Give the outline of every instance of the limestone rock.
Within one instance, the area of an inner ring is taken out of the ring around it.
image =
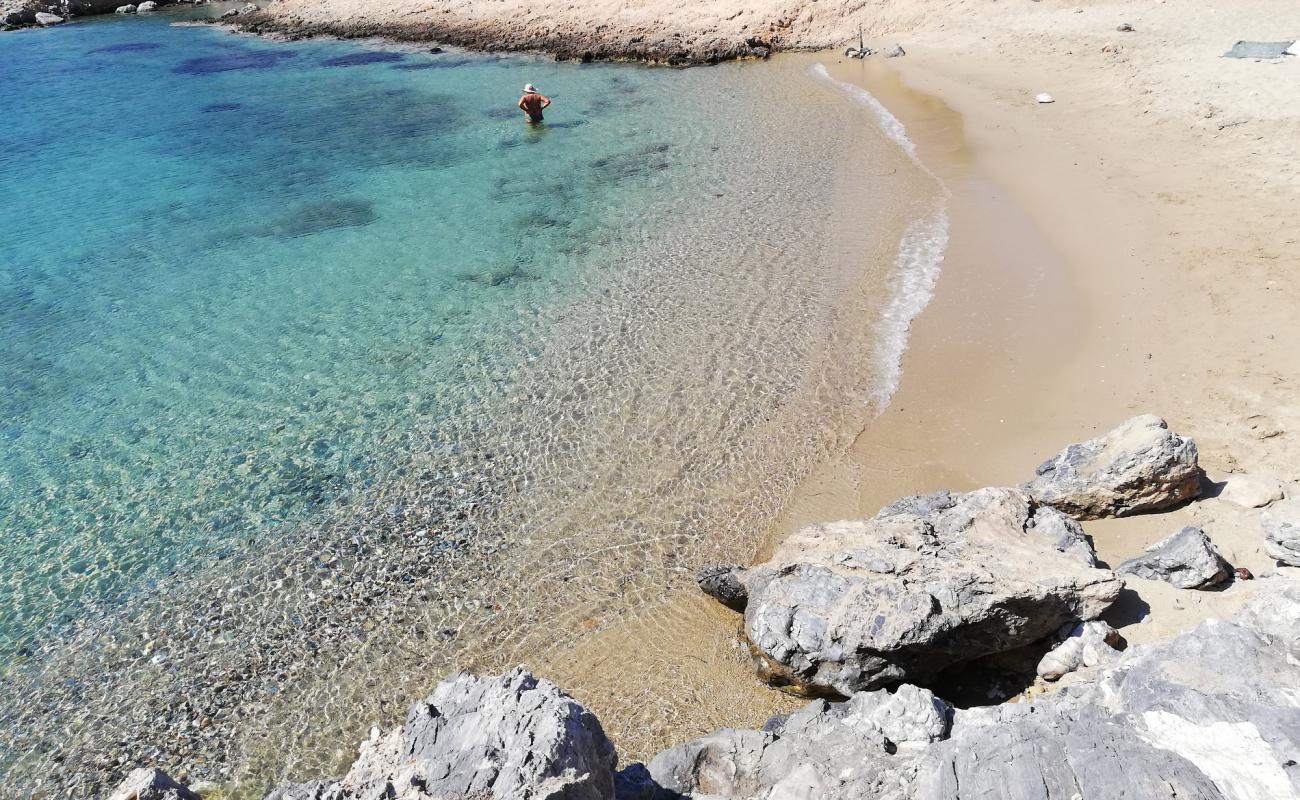
[[[1036,478],[1024,487],[1037,502],[1054,507],[1078,519],[1093,519],[1134,514],[1168,508],[1198,496],[1200,492],[1200,473],[1195,442],[1169,431],[1164,420],[1152,415],[1143,415],[1131,419],[1105,435],[1080,443],[1073,444],[1038,468]]]
[[[0,25],[7,26],[18,26],[34,24],[36,21],[34,9],[23,7],[14,9],[5,9],[0,15]]]
[[[1265,510],[1261,515],[1261,522],[1265,532],[1265,548],[1269,556],[1289,566],[1300,566],[1300,499],[1288,499]]]
[[[500,677],[478,677],[462,673],[441,682],[431,696],[412,705],[404,725],[385,734],[374,728],[346,776],[336,783],[316,782],[277,789],[267,800],[369,800],[374,797],[407,800],[444,797],[525,798],[532,800],[609,800],[613,794],[616,753],[595,716],[549,682],[518,668]]]
[[[120,6],[115,9],[115,13],[123,15],[135,14],[137,11],[137,6],[130,4]]]
[[[35,22],[42,26],[48,26],[60,24],[66,22],[63,17],[51,13],[43,12],[39,12],[35,14]]]
[[[164,772],[156,769],[139,768],[132,771],[114,790],[108,800],[200,800],[199,796],[174,780]]]
[[[739,579],[741,568],[734,566],[720,565],[703,568],[696,576],[697,584],[704,593],[710,595],[726,606],[738,611],[744,611],[748,598],[746,589]]]
[[[1300,708],[1291,698],[1300,679],[1300,583],[1278,580],[1229,621],[1208,621],[1168,642],[1131,647],[1095,678],[1031,701],[953,712],[951,727],[933,742],[898,747],[881,728],[855,721],[852,707],[884,707],[885,692],[861,693],[845,704],[816,701],[767,731],[724,730],[661,753],[649,763],[653,783],[675,796],[764,800],[859,800],[866,798],[897,800],[1099,800],[1119,797],[1158,800],[1297,799],[1300,795]],[[905,717],[925,717],[923,690],[916,690]]]
[[[1149,580],[1161,580],[1181,589],[1208,589],[1220,585],[1232,576],[1232,568],[1200,527],[1187,526],[1176,533],[1148,547],[1143,554],[1120,564],[1115,571],[1119,574],[1129,574]]]
[[[1109,662],[1120,655],[1116,647],[1120,640],[1118,632],[1104,621],[1096,620],[1062,627],[1062,641],[1040,659],[1036,672],[1039,676],[1050,681],[1058,680],[1065,675],[1083,667],[1093,667]]]
[[[907,759],[890,757],[893,752],[912,753],[945,736],[953,709],[926,690],[904,684],[894,695],[884,690],[857,693],[846,703],[815,701],[789,716],[771,731],[725,729],[662,752],[647,767],[654,785],[676,795],[736,798],[865,798],[888,796],[882,793],[900,784],[900,772]]]
[[[153,0],[145,0],[145,2],[140,3],[137,7],[137,13],[149,13],[157,10],[159,4]]]
[[[1094,619],[1115,600],[1123,584],[1111,572],[1097,569],[1058,549],[1060,518],[1051,510],[1038,526],[1040,509],[1019,489],[984,489],[964,495],[944,493],[905,498],[884,509],[875,518],[809,526],[788,537],[769,561],[738,574],[749,595],[744,629],[766,680],[807,693],[844,695],[903,681],[924,681],[950,665],[1024,646],[1048,636],[1066,622]]]
[[[1226,484],[1219,496],[1223,500],[1245,508],[1260,508],[1282,499],[1284,495],[1281,485],[1274,480],[1243,475],[1233,475],[1228,477]]]

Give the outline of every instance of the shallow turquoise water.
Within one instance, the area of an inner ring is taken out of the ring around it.
[[[339,42],[275,43],[171,23],[161,14],[0,35],[5,110],[0,127],[0,386],[0,771],[22,797],[91,792],[135,764],[159,765],[256,794],[272,780],[334,770],[369,724],[391,718],[450,667],[544,663],[590,631],[646,610],[705,562],[747,559],[787,492],[879,393],[872,319],[882,314],[903,230],[933,208],[933,188],[915,180],[913,163],[833,87],[781,63],[675,71],[464,55]],[[554,97],[546,128],[525,129],[513,104],[526,81]]]
[[[7,219],[21,221],[0,241],[0,375],[4,446],[0,526],[15,535],[0,552],[0,659],[45,621],[75,612],[78,603],[130,592],[140,576],[166,569],[196,551],[293,519],[373,476],[377,445],[395,428],[427,428],[453,403],[415,390],[456,381],[465,350],[490,360],[519,311],[564,291],[612,205],[656,182],[672,167],[665,153],[610,171],[590,167],[594,153],[617,157],[657,141],[626,102],[641,76],[630,70],[583,70],[581,99],[565,100],[577,83],[576,70],[529,62],[345,48],[333,44],[277,45],[198,28],[170,29],[162,18],[13,35],[0,42],[0,66],[7,84],[0,181]],[[542,79],[557,101],[546,131],[525,131],[512,104],[515,84]]]

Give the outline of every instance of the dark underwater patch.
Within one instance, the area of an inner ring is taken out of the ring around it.
[[[257,235],[290,238],[305,236],[341,228],[367,226],[379,218],[371,202],[357,199],[331,200],[303,205],[291,211],[278,220],[258,229]]]
[[[573,121],[558,123],[547,123],[546,127],[553,129],[571,129],[579,127],[586,124],[586,120],[575,120]]]
[[[501,107],[502,108],[494,108],[484,112],[485,116],[492,119],[507,119],[522,118],[522,112],[517,109]]]
[[[395,62],[404,60],[405,56],[400,53],[389,51],[368,51],[335,57],[323,60],[321,64],[327,67],[348,67],[379,63]]]
[[[281,60],[297,57],[297,52],[262,50],[258,51],[246,50],[210,56],[198,57],[184,60],[175,66],[172,71],[179,74],[194,75],[212,74],[229,71],[249,69],[267,69],[277,66]]]
[[[203,107],[201,110],[204,113],[211,113],[236,110],[242,108],[242,103],[215,103]]]
[[[128,53],[153,51],[163,47],[162,43],[150,42],[131,42],[111,45],[91,50],[87,52],[88,55],[99,54]]]
[[[394,64],[391,68],[396,70],[411,71],[416,71],[440,68],[438,64],[426,62],[417,62],[415,63],[404,63]]]

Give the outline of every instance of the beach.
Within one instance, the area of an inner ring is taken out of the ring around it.
[[[731,539],[710,545],[671,539],[651,552],[666,557],[652,579],[630,588],[604,572],[548,631],[506,621],[504,647],[489,639],[438,664],[499,672],[516,655],[598,714],[626,761],[721,727],[754,727],[803,703],[756,680],[737,618],[696,592],[688,575],[704,563],[674,563],[681,553],[713,557],[742,541],[760,562],[790,533],[809,523],[871,516],[898,497],[924,492],[1022,484],[1064,444],[1098,435],[1137,413],[1157,413],[1198,444],[1207,500],[1166,513],[1083,522],[1101,560],[1114,566],[1186,524],[1202,525],[1230,561],[1262,578],[1277,572],[1258,532],[1257,513],[1215,496],[1232,479],[1245,476],[1281,485],[1290,496],[1300,487],[1300,411],[1291,389],[1300,378],[1294,331],[1299,290],[1291,277],[1300,263],[1294,210],[1300,189],[1295,157],[1300,130],[1300,57],[1275,62],[1219,58],[1238,39],[1273,39],[1300,34],[1300,13],[1280,2],[1249,2],[1214,10],[1188,3],[883,4],[870,9],[719,3],[682,9],[652,5],[555,11],[514,3],[457,2],[372,8],[339,0],[284,0],[239,23],[247,29],[281,35],[383,36],[492,50],[539,49],[569,58],[688,63],[769,57],[788,74],[808,73],[840,93],[847,113],[883,131],[864,109],[863,89],[904,126],[918,166],[943,186],[947,244],[930,300],[909,323],[896,386],[874,407],[869,385],[837,384],[829,397],[862,388],[862,406],[837,415],[825,440],[800,451],[799,480],[778,490],[718,480],[730,493],[703,523],[725,527]],[[1163,641],[1207,618],[1229,615],[1255,594],[1248,580],[1221,592],[1179,592],[1160,582],[1128,579],[1129,592],[1105,617],[1132,644]],[[877,319],[877,303],[850,304],[832,327],[843,337],[817,355],[832,360],[870,340],[851,331]],[[879,199],[855,185],[828,204],[835,229],[847,230]],[[290,771],[297,778],[325,764],[349,758],[353,742],[320,742]],[[873,47],[904,46],[902,58],[845,59],[860,23]],[[587,498],[618,489],[617,472],[581,489]],[[442,675],[404,676],[401,687],[417,693]],[[614,534],[589,544],[593,553],[626,545]],[[598,563],[636,570],[635,560],[601,554]],[[862,175],[882,163],[840,155]],[[841,259],[865,243],[851,236],[836,244]],[[402,699],[390,690],[383,713],[400,714]],[[762,509],[728,510],[743,497],[758,498]],[[610,411],[607,443],[627,417]],[[866,243],[876,261],[893,257],[875,240]],[[737,533],[732,522],[742,517],[763,527]],[[262,772],[277,753],[273,747],[257,754]],[[701,276],[701,292],[726,283]],[[510,568],[526,574],[528,550]],[[888,168],[909,168],[895,155]]]

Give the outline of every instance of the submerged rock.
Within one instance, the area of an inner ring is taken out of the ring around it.
[[[1288,499],[1265,510],[1261,515],[1261,523],[1265,532],[1265,549],[1269,556],[1288,566],[1300,566],[1300,499]]]
[[[1118,632],[1108,624],[1099,620],[1063,626],[1060,642],[1039,661],[1036,671],[1039,676],[1050,681],[1058,680],[1065,675],[1083,667],[1093,667],[1109,662],[1120,655],[1116,647],[1121,641]]]
[[[1188,526],[1148,547],[1143,554],[1120,564],[1115,571],[1119,574],[1129,574],[1149,580],[1161,580],[1181,589],[1208,589],[1220,585],[1232,576],[1232,568],[1200,527]]]
[[[314,782],[276,789],[266,800],[369,800],[374,797],[401,800],[435,797],[529,798],[563,800],[607,800],[613,796],[615,752],[596,717],[553,684],[518,668],[500,677],[478,677],[461,672],[440,683],[431,696],[413,705],[404,725],[383,735],[375,728],[345,777],[338,782]]]
[[[747,591],[739,578],[742,570],[739,566],[719,565],[704,568],[697,573],[696,580],[701,591],[713,597],[726,606],[738,611],[743,611],[748,601]]]
[[[1196,497],[1200,492],[1200,473],[1195,442],[1169,431],[1165,421],[1153,415],[1143,415],[1131,419],[1103,436],[1072,445],[1038,468],[1036,478],[1024,487],[1038,503],[1052,506],[1078,519],[1093,519],[1134,514],[1168,508]]]
[[[764,678],[805,693],[845,695],[902,681],[924,681],[953,664],[1018,648],[1049,636],[1064,623],[1094,619],[1115,600],[1123,584],[1113,573],[1091,567],[1091,549],[1086,560],[1058,548],[1061,530],[1068,529],[1053,510],[1043,517],[1026,494],[1019,489],[984,489],[960,496],[943,493],[906,498],[882,510],[875,518],[809,526],[788,537],[769,561],[738,574],[749,598],[745,613],[745,629]]]
[[[139,768],[132,771],[114,790],[108,800],[200,800],[199,795],[175,781],[164,772],[156,769]]]

